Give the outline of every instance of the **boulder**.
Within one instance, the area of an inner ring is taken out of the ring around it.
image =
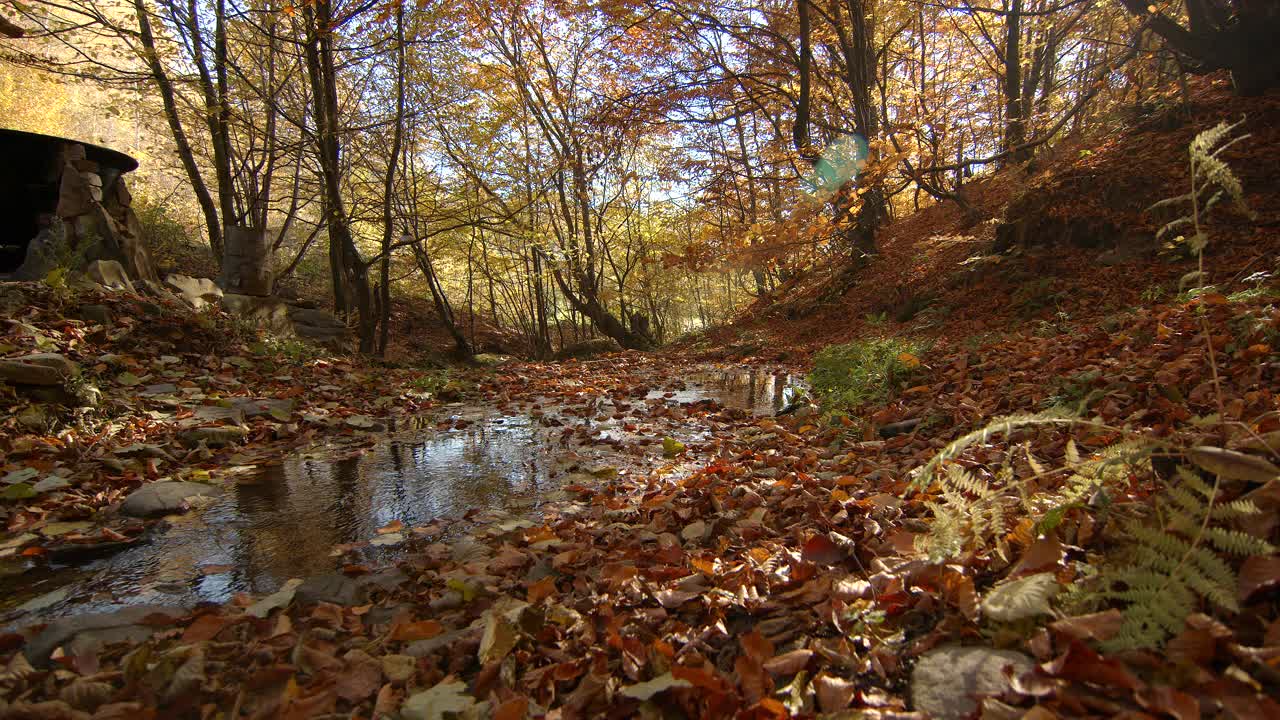
[[[223,290],[212,280],[205,278],[198,278],[177,274],[170,274],[165,277],[164,281],[165,285],[174,290],[181,299],[197,310],[219,302],[224,296]]]
[[[220,488],[200,483],[169,481],[160,481],[147,484],[127,496],[120,508],[121,513],[137,517],[147,517],[182,512],[189,509],[188,498],[214,495],[222,492]]]
[[[86,274],[95,282],[105,287],[118,290],[126,290],[133,292],[134,288],[125,269],[117,260],[95,260],[86,266]]]
[[[289,309],[289,317],[293,325],[294,332],[304,339],[323,345],[337,346],[342,344],[348,336],[348,330],[345,324],[330,313],[317,309],[291,305]]]
[[[274,334],[288,336],[293,334],[295,328],[290,320],[287,304],[279,298],[269,296],[265,297],[227,293],[222,296],[223,307],[230,313],[250,320],[258,326]]]
[[[61,387],[69,379],[79,375],[79,367],[64,356],[56,353],[36,353],[14,358],[0,359],[0,379],[14,385],[50,386]]]
[[[948,646],[931,651],[920,658],[912,672],[911,681],[912,702],[915,710],[923,711],[936,720],[960,720],[972,716],[978,706],[976,698],[987,696],[998,696],[1011,689],[1010,678],[1032,670],[1036,664],[1033,659],[1020,652],[982,647]]]
[[[136,605],[122,608],[114,612],[81,614],[55,619],[26,644],[23,652],[32,664],[41,665],[48,663],[53,651],[62,646],[70,657],[90,655],[105,645],[117,642],[141,643],[168,623],[170,625],[189,614],[185,609],[150,605]]]

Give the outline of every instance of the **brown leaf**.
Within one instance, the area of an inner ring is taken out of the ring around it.
[[[443,624],[431,619],[414,622],[397,624],[391,631],[390,639],[402,642],[411,642],[433,638],[441,634],[444,630]]]
[[[1036,539],[1029,547],[1010,572],[1008,577],[1015,577],[1023,575],[1056,570],[1062,563],[1066,556],[1066,552],[1056,535],[1051,534]]]
[[[738,678],[746,702],[753,703],[769,695],[772,689],[772,680],[764,670],[760,662],[747,655],[739,655],[735,660],[734,671]]]
[[[531,604],[535,604],[544,599],[553,595],[557,592],[555,578],[551,577],[546,577],[529,585],[527,589],[527,601]]]
[[[1176,663],[1182,663],[1190,665],[1208,664],[1215,657],[1217,641],[1207,629],[1186,628],[1166,644],[1165,654],[1168,659]]]
[[[815,534],[806,541],[802,549],[801,556],[803,560],[822,565],[829,565],[837,563],[845,559],[845,552],[824,534]]]
[[[740,638],[740,642],[747,656],[760,663],[765,663],[774,656],[774,645],[757,630],[753,630]]]
[[[523,720],[527,715],[529,703],[529,699],[524,696],[518,696],[499,705],[494,711],[493,720]]]
[[[379,690],[382,684],[381,663],[377,660],[361,650],[353,649],[344,654],[345,670],[338,677],[336,683],[336,691],[339,697],[351,703],[362,702]]]
[[[1114,637],[1121,627],[1123,620],[1123,614],[1118,608],[1105,611],[1079,616],[1065,618],[1051,623],[1050,628],[1060,636],[1082,641],[1104,641]]]
[[[206,613],[196,618],[185,630],[182,636],[183,643],[194,643],[212,639],[227,626],[240,620],[242,618],[221,615],[214,613]]]
[[[695,598],[699,597],[703,593],[695,591],[687,591],[674,588],[669,588],[655,592],[654,596],[664,608],[670,609],[674,609]]]
[[[848,707],[857,691],[857,687],[854,682],[822,673],[814,679],[813,684],[817,696],[819,708],[825,712],[834,712]]]
[[[1186,452],[1188,459],[1198,467],[1227,479],[1251,481],[1257,483],[1266,483],[1280,475],[1280,468],[1263,458],[1234,451],[1210,446],[1196,446]]]
[[[764,663],[765,669],[773,675],[792,675],[803,669],[814,655],[814,651],[807,649],[797,649],[772,658]]]
[[[392,717],[399,711],[400,703],[397,692],[391,683],[385,683],[379,691],[376,698],[372,715],[372,720],[380,720],[380,718],[387,718]]]
[[[1201,716],[1200,703],[1192,696],[1166,686],[1144,688],[1135,693],[1135,697],[1140,705],[1145,709],[1171,716],[1177,720],[1198,720]]]
[[[1110,658],[1104,658],[1095,651],[1079,641],[1072,641],[1066,653],[1044,665],[1045,670],[1053,676],[1064,679],[1132,690],[1142,687],[1143,683],[1120,662]]]
[[[1239,598],[1242,603],[1247,603],[1254,594],[1262,590],[1270,590],[1280,583],[1280,554],[1270,556],[1253,556],[1246,559],[1242,565],[1238,578],[1238,586]]]

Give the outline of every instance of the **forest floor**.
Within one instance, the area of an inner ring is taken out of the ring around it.
[[[1033,498],[1052,491],[1043,468],[1075,468],[1123,439],[1159,440],[1221,474],[1213,501],[1251,500],[1262,512],[1242,520],[1239,530],[1274,540],[1280,519],[1280,491],[1264,456],[1187,450],[1204,445],[1242,450],[1279,429],[1280,285],[1255,271],[1275,272],[1278,195],[1276,98],[1237,100],[1207,86],[1185,125],[1133,130],[1106,147],[1062,148],[1030,182],[1057,208],[1122,230],[1115,240],[1152,231],[1140,209],[1179,189],[1178,167],[1195,132],[1239,111],[1260,118],[1253,143],[1233,159],[1259,218],[1216,223],[1207,265],[1216,289],[1191,295],[1175,287],[1191,264],[1150,254],[1060,245],[962,265],[990,242],[990,225],[966,228],[956,210],[938,205],[890,227],[881,255],[841,294],[816,277],[752,309],[744,321],[662,354],[617,353],[599,361],[513,364],[453,371],[383,365],[251,337],[217,313],[197,314],[124,293],[18,285],[2,354],[57,351],[105,392],[96,409],[58,414],[13,396],[3,401],[4,555],[14,569],[144,541],[155,520],[129,520],[113,511],[130,491],[162,479],[234,483],[241,467],[269,465],[321,442],[334,454],[361,453],[387,441],[395,427],[459,401],[537,420],[543,450],[558,459],[558,488],[531,514],[479,512],[414,526],[392,520],[368,540],[395,537],[393,569],[376,566],[356,546],[342,548],[325,583],[287,582],[277,593],[182,609],[151,607],[100,615],[16,620],[0,638],[0,718],[257,717],[261,718],[788,717],[1280,717],[1280,558],[1271,551],[1232,558],[1233,593],[1202,604],[1159,649],[1108,650],[1126,626],[1121,602],[1079,606],[1050,596],[1088,583],[1088,566],[1110,562],[1127,538],[1121,519],[1153,506],[1162,489],[1150,463],[1121,471],[1102,493],[1040,513],[1014,511],[996,538],[975,533],[945,562],[929,558],[944,498],[940,484],[913,489],[922,467],[952,442],[1001,416],[1072,405],[1092,420],[1089,426],[1040,425],[978,439],[953,464],[990,481],[1014,472]],[[896,393],[840,421],[803,411],[774,418],[679,393],[715,359],[786,361],[802,368],[824,344],[884,335],[928,340]],[[974,202],[991,212],[1028,180],[999,175],[973,188]],[[419,432],[447,432],[459,421],[446,419]],[[1197,430],[1196,419],[1217,414],[1221,422]]]

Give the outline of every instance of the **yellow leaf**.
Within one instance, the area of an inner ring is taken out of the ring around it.
[[[919,367],[921,363],[920,359],[911,353],[903,352],[897,356],[899,361],[905,365],[912,368]]]

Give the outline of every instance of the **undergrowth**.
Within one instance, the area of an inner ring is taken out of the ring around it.
[[[1112,524],[1118,541],[1075,565],[1080,572],[1063,599],[1074,611],[1116,606],[1123,612],[1119,631],[1099,643],[1105,652],[1157,647],[1183,630],[1188,617],[1203,610],[1239,611],[1236,559],[1277,552],[1268,541],[1239,529],[1238,521],[1260,511],[1251,501],[1225,494],[1223,482],[1270,483],[1280,479],[1280,469],[1265,459],[1237,451],[1199,444],[1204,437],[1226,438],[1233,427],[1219,415],[1192,419],[1188,425],[1158,440],[1130,427],[1117,427],[1079,417],[1094,398],[1100,374],[1082,373],[1059,381],[1050,412],[999,418],[947,445],[915,473],[911,489],[931,494],[926,503],[935,519],[919,544],[933,562],[948,562],[963,555],[992,549],[1006,558],[1011,537],[1027,542],[1057,529],[1068,517],[1082,525]],[[1182,207],[1189,212],[1162,227],[1161,238],[1189,229],[1170,242],[1199,258],[1199,267],[1181,281],[1178,302],[1228,302],[1205,282],[1203,252],[1209,241],[1205,218],[1220,201],[1231,200],[1241,212],[1250,216],[1239,180],[1219,157],[1224,149],[1248,136],[1231,137],[1238,124],[1223,123],[1198,135],[1190,147],[1190,192],[1157,204],[1152,209]],[[1044,464],[1032,454],[1029,440],[1016,444],[1019,433],[1042,429],[1088,430],[1094,438],[1108,437],[1108,444],[1085,456],[1070,438],[1060,461]],[[1005,596],[1023,594],[1023,598],[1000,597],[1000,606],[1042,607],[1057,592],[1059,579],[1048,574],[1005,583],[1000,592]],[[991,445],[997,435],[1010,445],[997,467],[962,460],[971,449]],[[1207,322],[1203,322],[1203,339],[1220,411],[1223,404],[1214,347]],[[1266,275],[1249,278],[1256,286],[1241,300],[1262,297]],[[1111,498],[1141,496],[1152,488],[1146,502],[1118,504]]]
[[[813,368],[808,379],[813,392],[827,412],[848,412],[870,402],[885,400],[904,387],[922,366],[920,358],[926,349],[922,343],[904,338],[887,337],[826,347],[815,355]]]

